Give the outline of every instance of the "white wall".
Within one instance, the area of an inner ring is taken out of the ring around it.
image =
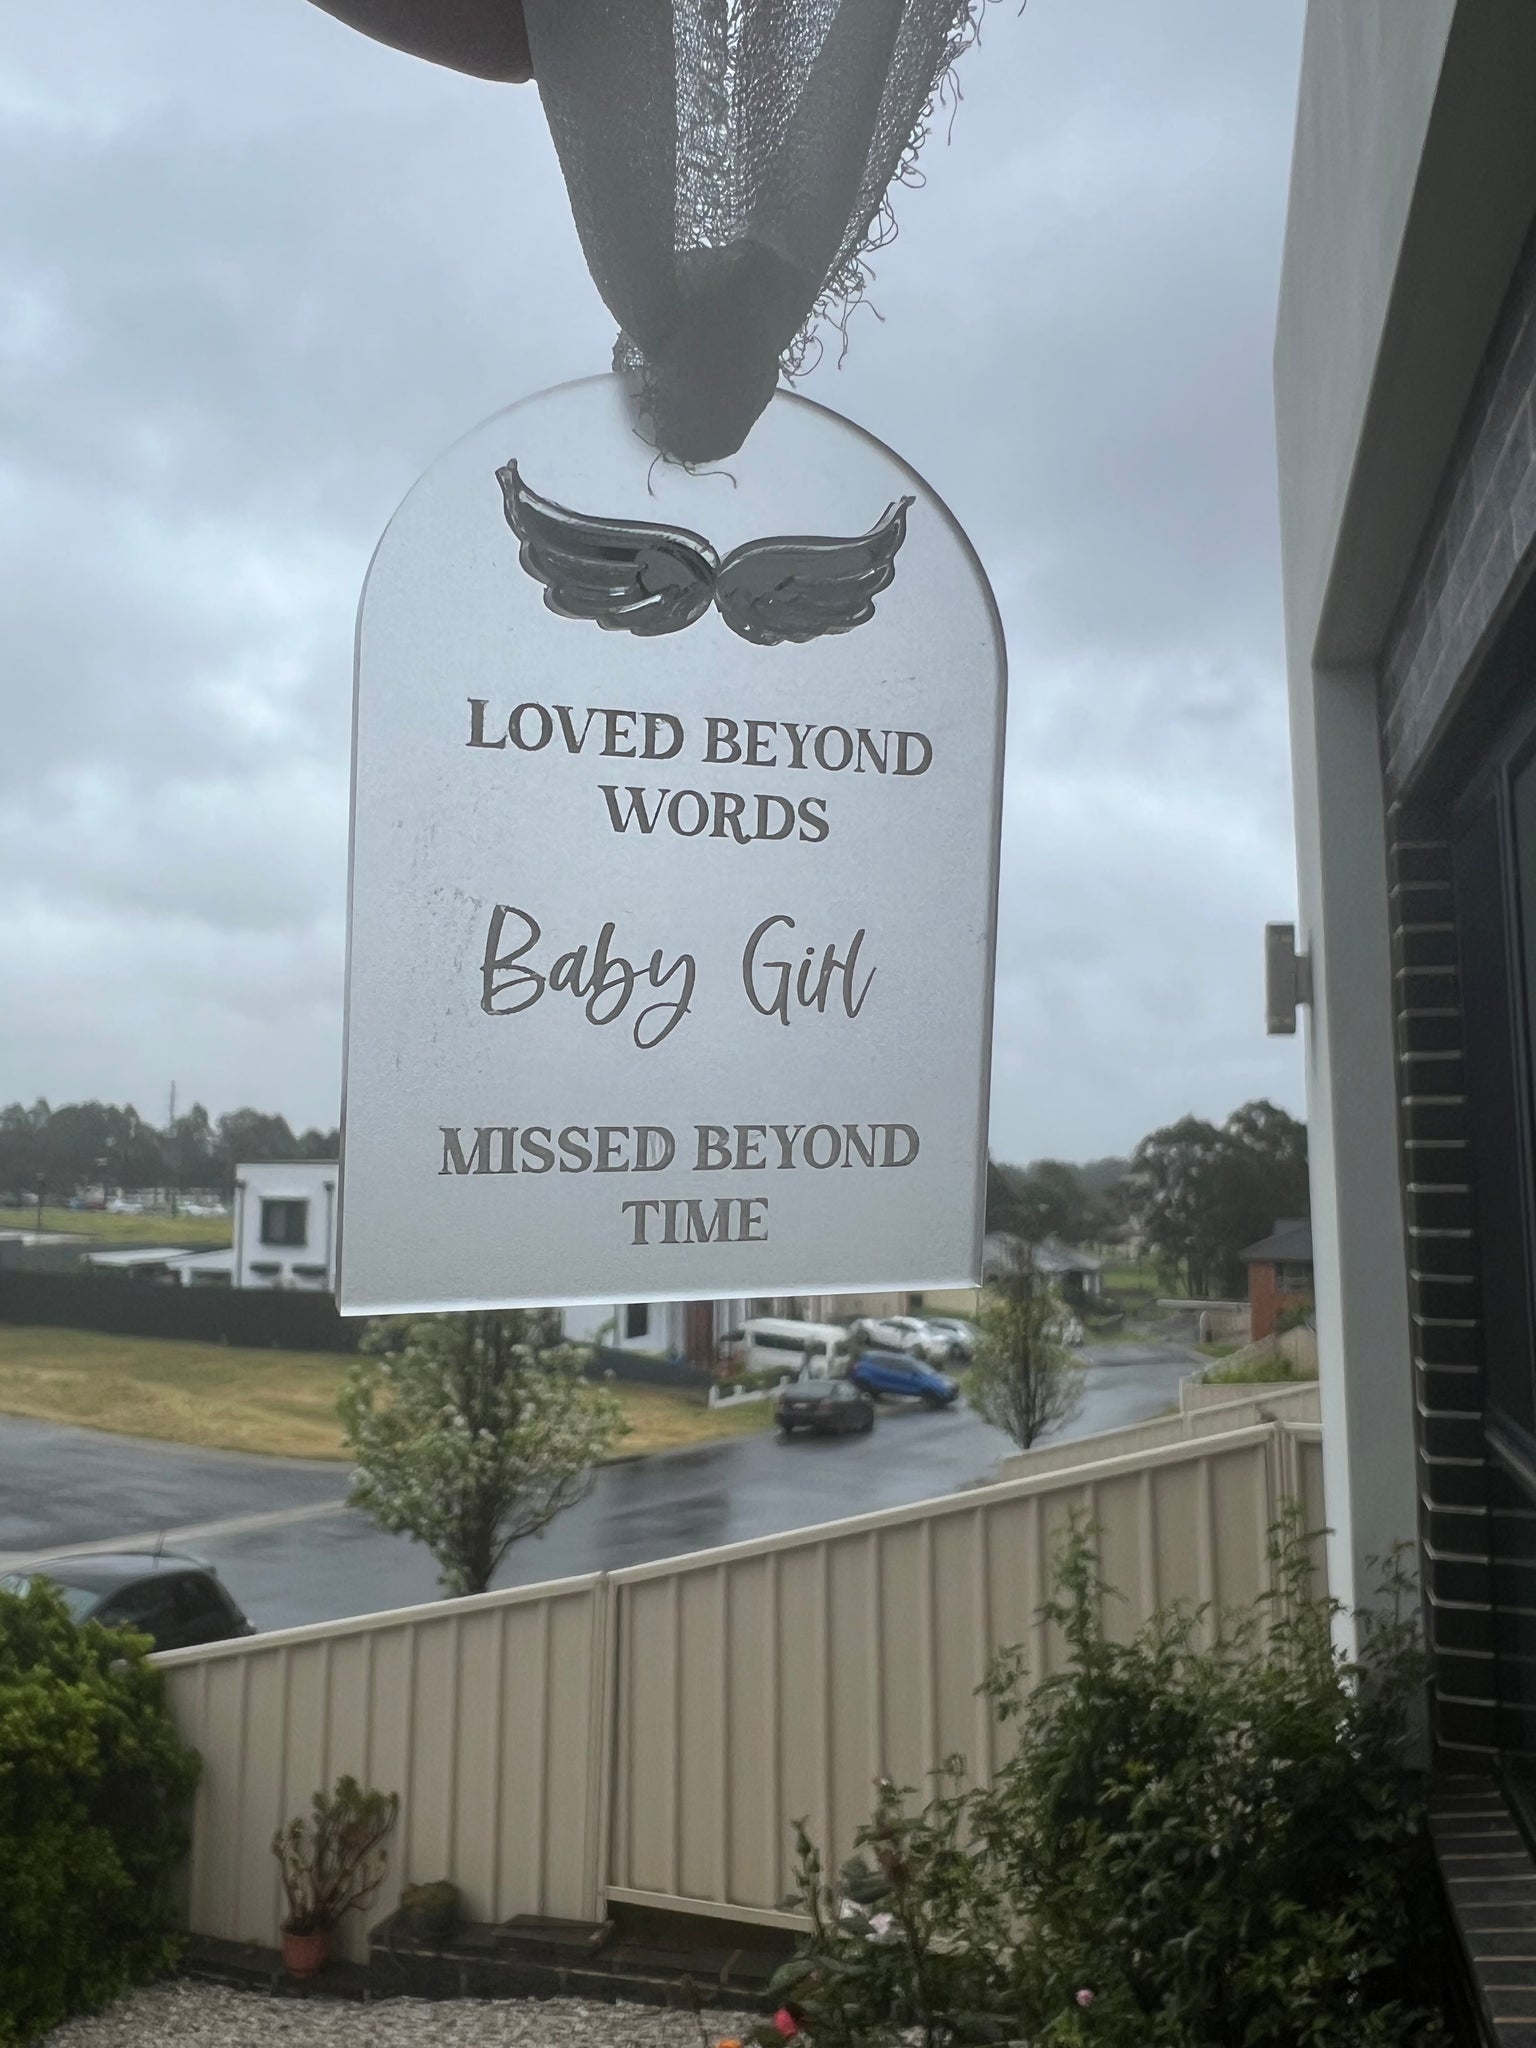
[[[687,1354],[689,1304],[679,1302],[653,1302],[636,1305],[647,1317],[643,1333],[627,1335],[627,1303],[568,1306],[562,1313],[564,1335],[577,1342],[600,1342],[618,1349],[658,1354]],[[753,1310],[747,1299],[721,1299],[711,1303],[714,1339],[717,1344],[728,1332],[739,1330]],[[809,1321],[839,1320],[851,1313],[845,1297],[815,1296],[802,1300]],[[787,1308],[775,1308],[774,1313],[788,1313]],[[889,1299],[904,1302],[904,1296]]]
[[[643,1327],[629,1335],[630,1304],[618,1303],[575,1305],[561,1311],[564,1335],[576,1342],[600,1343],[611,1348],[666,1356],[673,1350],[683,1350],[685,1304],[653,1301],[633,1305]]]
[[[1293,653],[1309,666],[1336,557],[1383,347],[1405,235],[1458,0],[1309,0],[1277,326],[1275,374],[1287,615]]]
[[[1411,1353],[1397,1141],[1385,808],[1376,704],[1376,665],[1532,208],[1529,131],[1536,16],[1531,0],[1309,0],[1278,327],[1275,373],[1300,908],[1299,943],[1312,956],[1315,993],[1306,1024],[1318,1342],[1334,1591],[1351,1604],[1370,1588],[1369,1559],[1416,1532]]]
[[[234,1286],[251,1288],[281,1288],[335,1292],[336,1161],[241,1164],[236,1170],[234,1219]],[[304,1204],[305,1235],[302,1244],[274,1244],[263,1241],[264,1202],[295,1202]]]
[[[1344,531],[1411,206],[1456,0],[1313,0],[1308,12],[1277,337],[1276,386],[1300,911],[1297,943],[1313,957],[1314,1001],[1305,1016],[1310,1157],[1324,1469],[1331,1521],[1329,1582],[1348,1607],[1369,1592],[1369,1559],[1417,1533],[1411,1359],[1397,1144],[1385,827],[1373,669],[1366,663],[1342,670],[1317,666],[1323,608],[1347,539]]]

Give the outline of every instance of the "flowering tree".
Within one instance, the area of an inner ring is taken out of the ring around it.
[[[979,1314],[981,1336],[967,1390],[968,1403],[986,1420],[1009,1435],[1020,1448],[1027,1449],[1048,1429],[1063,1424],[1077,1413],[1082,1400],[1083,1369],[1060,1339],[1062,1307],[1045,1279],[1035,1269],[1031,1247],[1020,1238],[1010,1242],[1004,1267],[982,1298]]]
[[[594,1466],[625,1426],[617,1400],[583,1382],[576,1353],[559,1344],[556,1320],[545,1312],[497,1312],[379,1320],[370,1325],[341,1399],[341,1414],[355,1468],[349,1499],[389,1532],[409,1534],[432,1552],[446,1596],[484,1592],[511,1544],[542,1529],[590,1490]]]

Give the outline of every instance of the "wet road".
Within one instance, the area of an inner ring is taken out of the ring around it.
[[[366,1518],[340,1506],[347,1482],[344,1467],[188,1451],[0,1416],[0,1558],[116,1538],[150,1540],[160,1531],[214,1563],[257,1626],[270,1629],[407,1605],[437,1596],[432,1560],[410,1540],[382,1535]],[[770,1433],[608,1466],[600,1473],[593,1494],[544,1534],[513,1548],[497,1583],[517,1584],[639,1563],[934,1497],[989,1477],[1009,1442],[967,1410],[938,1413],[892,1404],[869,1437],[780,1441]],[[1176,1402],[1178,1381],[1196,1362],[1181,1348],[1129,1345],[1088,1350],[1085,1406],[1064,1434],[1075,1438],[1146,1419]]]

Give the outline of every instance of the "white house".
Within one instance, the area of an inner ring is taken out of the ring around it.
[[[739,1300],[699,1301],[655,1301],[567,1307],[561,1315],[564,1334],[575,1342],[600,1344],[612,1349],[708,1363],[719,1340],[730,1330],[738,1329],[749,1314],[770,1312],[764,1304]]]
[[[170,1274],[187,1286],[225,1286],[335,1292],[336,1195],[340,1169],[334,1160],[240,1164],[236,1169],[232,1245],[227,1248],[177,1256]]]
[[[239,1287],[276,1287],[335,1292],[336,1199],[340,1168],[334,1160],[238,1165],[235,1178],[233,1285]]]
[[[563,1332],[573,1340],[708,1365],[720,1340],[751,1317],[769,1315],[814,1321],[841,1320],[851,1313],[844,1298],[818,1295],[802,1297],[745,1298],[687,1301],[654,1301],[567,1308],[563,1313]]]

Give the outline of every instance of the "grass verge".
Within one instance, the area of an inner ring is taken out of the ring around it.
[[[1270,1384],[1316,1384],[1318,1376],[1315,1372],[1296,1371],[1284,1358],[1272,1357],[1233,1367],[1214,1366],[1200,1376],[1205,1384],[1235,1385]]]
[[[189,1445],[275,1456],[334,1460],[345,1455],[335,1404],[349,1363],[341,1354],[250,1349],[42,1327],[0,1325],[0,1413]],[[772,1420],[769,1402],[711,1412],[700,1398],[685,1391],[615,1383],[631,1431],[615,1445],[616,1457],[694,1445],[758,1431]]]
[[[1123,1301],[1150,1301],[1171,1291],[1155,1268],[1150,1265],[1106,1264],[1102,1269],[1101,1280],[1105,1293]]]
[[[40,1223],[36,1207],[0,1208],[0,1231],[18,1230],[68,1234],[115,1248],[158,1246],[220,1248],[232,1242],[231,1217],[192,1217],[163,1214],[130,1215],[44,1207]]]

